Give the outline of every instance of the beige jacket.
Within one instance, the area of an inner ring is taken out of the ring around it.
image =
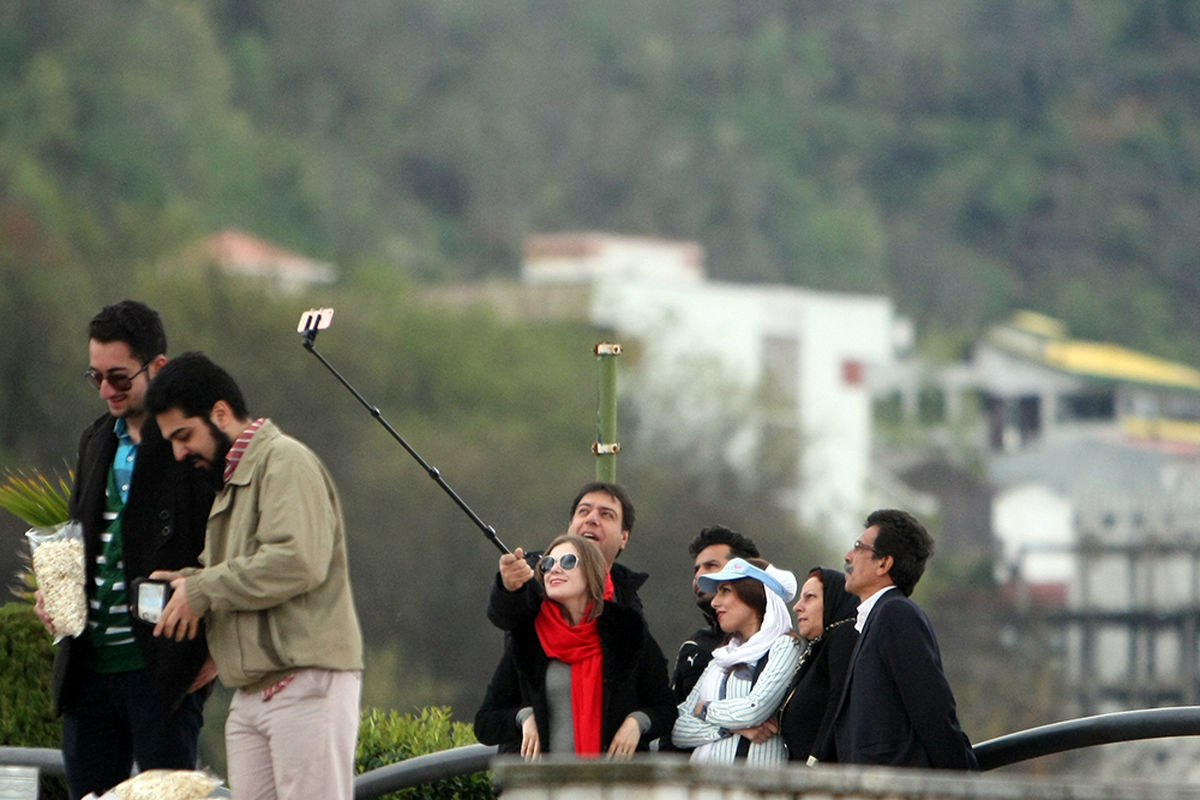
[[[362,669],[362,637],[349,585],[344,521],[336,489],[325,467],[307,446],[283,433],[268,419],[255,434],[225,488],[217,495],[209,515],[205,547],[199,558],[204,567],[190,575],[186,583],[187,599],[195,613],[206,616],[208,645],[223,685],[254,691],[272,684],[300,668],[358,671]]]

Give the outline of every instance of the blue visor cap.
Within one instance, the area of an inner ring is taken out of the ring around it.
[[[719,572],[702,575],[697,577],[697,584],[702,591],[709,594],[715,593],[718,584],[725,582],[751,578],[760,582],[766,587],[787,601],[789,597],[782,583],[763,569],[759,568],[740,558],[733,558]]]

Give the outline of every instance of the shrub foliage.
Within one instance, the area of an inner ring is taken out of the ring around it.
[[[51,677],[54,655],[50,638],[28,603],[13,602],[0,606],[0,745],[6,746],[59,748],[61,741],[61,723],[52,710]],[[60,778],[42,777],[39,796],[50,800],[66,797],[65,782]]]
[[[361,717],[357,749],[356,770],[359,774],[414,757],[477,743],[470,725],[451,720],[451,709],[446,706],[425,707],[416,714],[400,714],[394,710],[364,709]],[[496,797],[489,773],[483,770],[474,774],[458,776],[388,794],[385,800],[447,800],[484,800]]]

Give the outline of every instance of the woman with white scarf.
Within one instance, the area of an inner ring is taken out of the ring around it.
[[[712,604],[722,630],[728,635],[724,644],[713,652],[712,660],[686,700],[680,704],[671,739],[676,746],[692,749],[691,761],[719,763],[778,764],[787,761],[787,750],[780,736],[760,726],[775,714],[787,691],[801,652],[800,642],[793,631],[787,605],[797,592],[795,575],[758,559],[746,560],[735,557],[718,572],[697,577],[701,590],[714,593]]]

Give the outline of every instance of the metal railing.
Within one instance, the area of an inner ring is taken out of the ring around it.
[[[411,758],[364,773],[356,777],[354,787],[355,800],[371,800],[399,790],[462,775],[487,770],[491,759],[497,752],[497,747],[475,744]]]
[[[1200,735],[1200,706],[1181,706],[1116,712],[1062,721],[1009,734],[974,745],[974,751],[982,770],[988,770],[1038,757],[1096,745],[1156,738]]]

